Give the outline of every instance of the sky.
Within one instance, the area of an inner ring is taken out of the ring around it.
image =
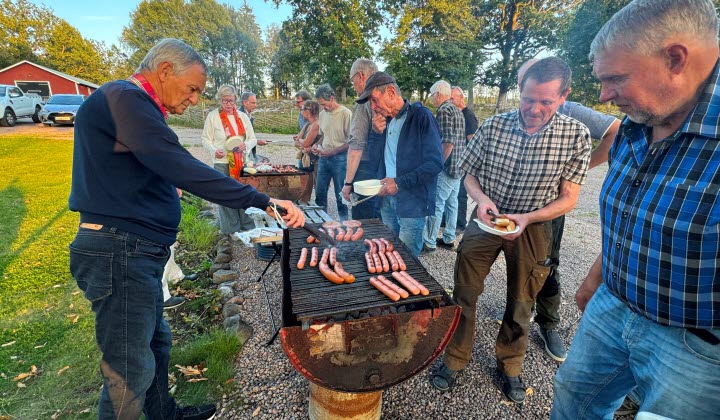
[[[141,0],[29,0],[34,4],[43,5],[53,10],[55,15],[65,20],[79,31],[83,37],[104,42],[108,45],[118,44],[123,28],[130,24],[130,15],[137,7]],[[247,0],[247,4],[252,8],[258,24],[264,31],[269,25],[274,23],[280,25],[283,21],[291,16],[292,11],[291,7],[284,3],[278,8],[263,0]],[[244,0],[222,0],[219,2],[229,4],[237,8],[243,4]]]

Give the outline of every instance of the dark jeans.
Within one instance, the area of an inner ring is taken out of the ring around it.
[[[100,367],[103,378],[103,387],[100,399],[98,418],[103,419],[127,418],[136,420],[143,412],[148,419],[173,419],[178,408],[168,393],[168,366],[172,341],[170,327],[163,317],[163,296],[161,282],[164,266],[170,254],[169,247],[155,243],[137,235],[106,227],[99,230],[80,228],[74,240],[70,245],[70,271],[84,295],[91,303],[95,318],[96,341],[102,354]]]
[[[465,176],[461,178],[460,188],[458,194],[458,203],[457,222],[456,227],[460,229],[465,229],[467,226],[467,200],[468,198],[467,191],[464,184]]]
[[[347,220],[348,216],[348,207],[342,203],[342,189],[344,185],[344,179],[346,171],[347,159],[347,153],[342,153],[327,158],[321,157],[318,163],[318,171],[316,179],[316,204],[327,211],[327,198],[330,182],[333,181],[336,201],[339,216],[341,220]]]
[[[565,216],[563,215],[551,221],[553,238],[550,256],[552,265],[550,274],[547,279],[543,287],[538,294],[537,298],[535,322],[542,327],[548,329],[555,329],[560,321],[559,309],[561,302],[560,279],[560,275],[558,271],[560,247],[564,228]]]

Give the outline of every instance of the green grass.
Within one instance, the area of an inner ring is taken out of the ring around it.
[[[216,242],[218,230],[210,220],[200,217],[199,215],[202,203],[197,201],[197,198],[193,198],[194,203],[182,202],[182,210],[181,221],[179,226],[180,232],[179,237],[179,241],[190,250],[202,254],[208,254]]]

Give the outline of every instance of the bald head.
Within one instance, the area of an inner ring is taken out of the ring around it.
[[[518,68],[517,81],[518,87],[520,87],[522,79],[529,68],[538,61],[540,60],[536,58],[533,58],[528,60],[520,66],[519,70]]]

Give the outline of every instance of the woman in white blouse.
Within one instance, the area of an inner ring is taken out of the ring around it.
[[[225,175],[229,175],[228,153],[232,153],[232,146],[236,146],[236,142],[226,145],[228,138],[238,136],[245,138],[238,146],[243,153],[245,162],[249,161],[249,152],[258,143],[250,120],[246,114],[236,109],[237,91],[235,87],[228,85],[221,85],[218,90],[216,96],[221,104],[221,108],[212,111],[207,115],[201,138],[203,145],[213,156],[213,167]],[[251,218],[246,215],[244,209],[235,209],[219,206],[220,231],[225,234],[252,229],[255,227]],[[226,147],[231,147],[228,151]]]

